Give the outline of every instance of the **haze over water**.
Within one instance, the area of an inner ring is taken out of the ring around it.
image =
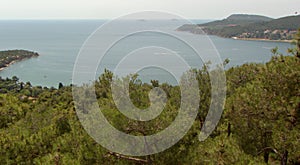
[[[31,20],[23,20],[21,21],[15,20],[13,21],[0,21],[0,50],[18,49],[22,49],[34,51],[40,54],[39,58],[34,58],[20,62],[14,64],[0,72],[0,77],[11,77],[15,75],[25,82],[29,81],[32,85],[51,86],[57,87],[58,83],[69,84],[71,83],[72,74],[75,61],[79,51],[82,45],[89,35],[105,22],[104,20]],[[245,63],[256,62],[267,62],[271,57],[270,49],[278,46],[280,52],[285,53],[287,49],[292,46],[288,43],[253,41],[244,41],[221,38],[214,36],[209,36],[220,54],[222,61],[229,57],[230,61],[227,67],[241,65]],[[140,72],[142,79],[147,82],[151,79],[158,79],[162,82],[174,83],[174,79],[164,71],[156,69],[150,69]],[[108,56],[103,62],[105,67],[109,69],[113,69],[118,61],[122,56]],[[193,67],[201,67],[202,61],[186,54],[181,54]],[[142,62],[146,58],[141,56],[137,61]],[[195,38],[194,34],[185,33],[190,36]],[[99,68],[100,74],[104,68]],[[177,53],[180,55],[182,51],[178,50]],[[203,22],[200,19],[197,23]],[[142,38],[147,36],[138,36]],[[197,37],[202,37],[198,35]]]

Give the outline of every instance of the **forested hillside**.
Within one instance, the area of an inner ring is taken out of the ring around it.
[[[221,27],[226,27],[226,26],[235,24],[236,25],[247,25],[252,23],[256,23],[267,22],[273,20],[273,19],[268,17],[257,15],[238,14],[233,14],[228,17],[222,20],[219,20],[202,24],[199,24],[199,26],[204,27],[216,27],[214,28]]]
[[[203,31],[210,35],[215,35],[228,38],[234,37],[239,38],[255,38],[259,39],[280,40],[292,40],[293,36],[296,32],[296,31],[300,26],[300,15],[294,16],[283,17],[278,19],[272,19],[267,17],[259,16],[237,15],[233,15],[223,20],[210,22],[211,23],[200,24],[196,26],[186,25],[182,25],[184,26],[178,28],[178,30],[183,31],[188,31],[194,33],[199,34]]]
[[[282,164],[300,164],[300,68],[299,47],[289,51],[294,55],[285,56],[278,54],[274,48],[274,56],[265,64],[257,64],[251,63],[232,68],[226,71],[227,81],[227,99],[223,115],[215,131],[203,142],[198,142],[198,135],[210,105],[210,83],[207,69],[195,70],[200,84],[201,97],[199,111],[197,118],[189,132],[174,146],[160,153],[154,155],[141,157],[132,157],[111,152],[97,144],[83,129],[77,117],[72,96],[72,87],[60,84],[58,89],[33,86],[29,83],[21,83],[16,76],[11,79],[0,79],[0,164],[158,164]],[[107,71],[94,83],[99,104],[103,109],[103,113],[112,125],[123,132],[135,135],[150,134],[161,131],[173,121],[177,114],[180,102],[180,87],[166,84],[160,84],[156,81],[152,81],[152,84],[143,84],[136,75],[130,77],[130,96],[135,106],[142,108],[149,106],[148,92],[153,88],[159,86],[167,93],[168,100],[163,113],[158,118],[148,122],[138,122],[128,119],[119,112],[114,104],[111,92],[110,85],[113,76],[111,72]],[[299,45],[299,40],[295,43]]]

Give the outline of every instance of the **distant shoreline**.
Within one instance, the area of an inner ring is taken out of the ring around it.
[[[294,41],[292,40],[272,40],[268,39],[256,38],[244,38],[232,37],[232,39],[237,40],[253,41],[258,41],[273,42],[277,42],[290,43]]]

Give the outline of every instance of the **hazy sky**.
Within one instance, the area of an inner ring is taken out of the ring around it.
[[[276,18],[281,16],[292,15],[296,12],[300,13],[300,0],[0,0],[0,19],[108,19],[118,17],[129,13],[147,10],[152,10],[165,11],[180,15],[187,18],[212,19],[218,19],[226,17],[233,13],[237,13],[260,14]]]

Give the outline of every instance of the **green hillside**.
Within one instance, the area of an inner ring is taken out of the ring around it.
[[[231,15],[225,19],[211,22],[203,24],[199,24],[199,26],[210,27],[216,27],[216,26],[220,28],[220,27],[224,27],[230,25],[245,25],[253,23],[265,22],[270,21],[273,19],[268,17],[258,15],[254,15],[240,14],[234,14],[232,15]]]
[[[226,19],[220,21],[216,21],[204,24],[199,24],[198,26],[184,25],[177,30],[184,31],[188,31],[193,33],[200,34],[204,31],[206,33],[210,35],[215,35],[228,38],[234,37],[241,38],[253,38],[275,40],[291,40],[299,27],[300,29],[300,15],[294,16],[290,16],[277,19],[272,19],[267,17],[259,16],[236,15],[232,15]]]
[[[297,30],[300,26],[300,15],[296,16],[290,16],[277,19],[272,20],[268,22],[264,22],[259,24],[252,24],[248,26],[251,27],[259,29],[257,30],[262,29],[266,29],[277,30],[275,29],[283,30],[287,29],[292,30]]]
[[[209,27],[208,28],[204,27],[204,29],[211,34],[214,34],[219,35],[225,37],[234,37],[242,34],[243,33],[255,33],[258,31],[259,33],[263,33],[267,30],[272,30],[270,31],[279,30],[283,30],[296,31],[299,27],[300,29],[300,15],[298,16],[292,16],[276,19],[266,22],[252,23],[245,25],[241,25],[230,27],[225,27],[221,29],[217,30],[215,30]]]
[[[192,71],[197,75],[201,97],[198,115],[191,129],[176,145],[160,153],[148,156],[135,157],[114,153],[104,148],[93,140],[82,127],[76,114],[75,106],[87,106],[91,104],[82,105],[72,100],[72,87],[60,84],[58,88],[45,88],[21,82],[15,76],[11,79],[0,79],[0,164],[283,164],[300,164],[300,158],[300,55],[299,45],[300,39],[296,39],[298,47],[290,51],[295,55],[284,56],[277,53],[275,48],[273,51],[274,55],[267,64],[259,64],[251,63],[232,68],[226,71],[227,81],[227,98],[222,117],[215,131],[203,142],[198,142],[198,136],[208,111],[211,99],[211,87],[207,68]],[[164,111],[155,119],[148,122],[139,122],[126,117],[116,108],[111,92],[111,85],[113,74],[106,70],[94,84],[98,103],[109,123],[119,130],[132,135],[151,135],[160,131],[169,126],[178,114],[181,96],[179,87],[166,84],[159,84],[156,80],[149,84],[143,84],[136,75],[130,77],[130,98],[134,105],[140,108],[145,108],[149,106],[148,92],[155,87],[160,87],[165,91],[168,99]],[[81,97],[89,97],[90,92],[82,92]],[[87,88],[86,85],[78,88]]]

